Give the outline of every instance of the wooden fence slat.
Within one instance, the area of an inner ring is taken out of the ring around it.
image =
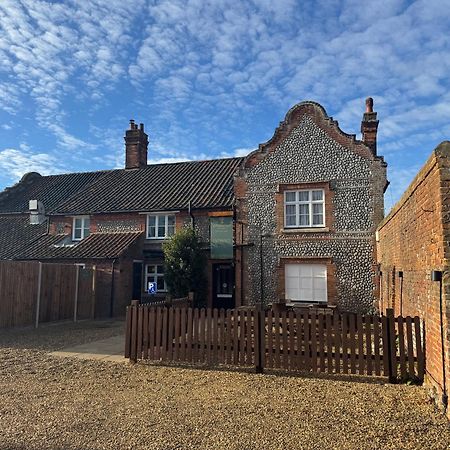
[[[365,374],[365,370],[364,349],[364,335],[362,315],[359,312],[357,315],[357,324],[358,346],[358,368],[357,370],[360,375],[364,375]]]
[[[296,366],[295,343],[295,333],[294,314],[292,310],[288,312],[288,316],[289,336],[289,366],[290,370],[295,370]]]
[[[310,324],[311,334],[311,368],[314,373],[318,371],[317,346],[317,337],[318,333],[317,322],[317,316],[315,311],[312,311],[310,315],[310,320],[311,320]]]
[[[267,367],[272,368],[273,368],[273,311],[271,310],[270,309],[267,315]]]
[[[381,316],[382,339],[383,361],[383,370],[384,376],[388,377],[390,376],[390,372],[389,368],[390,364],[390,344],[388,336],[389,334],[389,327],[388,320],[386,316]]]
[[[327,365],[327,372],[329,373],[333,373],[333,363],[332,342],[333,331],[332,326],[332,317],[330,314],[326,314],[326,343]]]
[[[233,338],[232,331],[232,310],[227,310],[226,315],[226,342],[225,363],[228,364],[232,364],[232,342]]]
[[[175,307],[174,310],[175,311],[174,316],[174,325],[175,323],[174,332],[174,360],[176,361],[180,359],[180,351],[181,329],[181,310],[179,307]]]
[[[414,360],[413,343],[412,322],[412,318],[408,315],[405,320],[406,320],[406,335],[407,347],[408,369],[408,374],[410,378],[413,378],[416,374],[415,375]]]
[[[374,365],[375,375],[380,376],[381,374],[381,364],[382,358],[380,346],[380,318],[377,316],[373,316],[372,318],[374,335],[373,344]]]
[[[144,359],[148,359],[149,342],[149,331],[148,327],[149,323],[149,309],[150,308],[147,307],[143,308],[143,357]]]
[[[245,361],[245,339],[247,322],[246,311],[240,309],[239,314],[239,356],[238,360],[240,365],[244,365]]]
[[[154,359],[159,361],[160,357],[161,335],[162,317],[162,313],[161,308],[156,308],[155,311],[156,320],[155,323],[156,324],[155,329],[155,346]]]
[[[218,318],[219,316],[218,309],[214,309],[213,312],[213,325],[212,329],[213,337],[211,353],[211,361],[213,364],[217,364],[219,360],[219,322]]]
[[[125,342],[125,349],[124,354],[125,358],[130,358],[131,346],[131,306],[127,306],[126,309],[126,321]],[[2,269],[1,265],[0,264],[0,273]],[[0,302],[0,306],[1,304],[3,302]],[[1,279],[0,277],[0,281],[1,283]],[[2,317],[1,314],[0,317]]]
[[[403,317],[399,316],[396,320],[398,329],[398,336],[399,358],[400,370],[401,380],[405,382],[407,375],[407,369],[406,358],[405,345],[404,326],[404,322]]]
[[[324,314],[320,311],[317,317],[318,323],[318,345],[319,365],[319,369],[321,373],[325,373],[325,337],[324,318]]]
[[[303,321],[303,326],[304,336],[303,341],[304,345],[305,365],[304,370],[309,371],[310,371],[311,365],[310,339],[310,332],[309,315],[309,311],[305,310],[302,315]]]
[[[253,356],[254,349],[254,345],[255,325],[256,327],[255,320],[255,310],[247,310],[247,320],[246,347],[245,345],[246,351],[246,361],[247,365],[254,365]]]
[[[153,360],[155,357],[155,338],[156,320],[155,308],[150,308],[149,317],[149,359]]]
[[[226,363],[225,357],[226,337],[226,322],[225,309],[221,308],[219,313],[220,331],[219,335],[220,345],[219,359],[219,363],[224,364]]]
[[[200,309],[196,308],[193,311],[193,340],[192,357],[192,361],[196,363],[199,359],[199,329],[200,325],[199,320],[199,310]]]
[[[390,339],[389,343],[390,347],[389,350],[389,355],[391,371],[390,376],[389,374],[390,381],[394,381],[397,377],[398,372],[397,361],[396,333],[395,332],[395,322],[394,313],[393,309],[387,309],[386,312],[387,320],[388,320],[387,324],[389,328],[389,333]]]
[[[162,318],[161,341],[161,357],[162,361],[167,360],[167,355],[168,349],[172,349],[172,341],[169,341],[168,334],[168,318],[169,312],[167,308],[160,308],[163,310],[162,313]],[[169,309],[172,310],[172,308]]]
[[[192,360],[192,356],[193,334],[193,311],[191,307],[190,306],[187,310],[187,320],[186,341],[186,361],[191,362]]]
[[[355,319],[355,315],[350,313],[349,318],[349,336],[350,358],[350,368],[351,374],[356,374],[356,338]]]
[[[204,308],[203,307],[200,311],[200,324],[199,331],[200,337],[199,341],[200,345],[199,354],[199,359],[201,363],[205,363],[205,345],[206,323],[206,312]]]
[[[143,308],[142,306],[138,306],[138,326],[137,347],[137,358],[140,359],[142,358],[142,354],[143,334]]]
[[[349,341],[348,337],[349,327],[349,322],[348,315],[344,313],[341,317],[342,339],[342,373],[344,374],[348,374],[348,353],[349,347],[348,343]]]
[[[372,375],[372,357],[373,353],[372,348],[373,320],[373,316],[367,315],[364,318],[364,322],[366,342],[366,359],[367,375]]]
[[[179,358],[182,362],[186,360],[186,328],[187,322],[187,308],[185,307],[181,307],[179,308],[180,312],[180,349]]]
[[[280,316],[278,311],[275,311],[274,316],[274,327],[275,341],[275,345],[274,364],[275,368],[280,368],[281,363],[280,356]]]
[[[414,322],[415,339],[415,343],[417,362],[417,375],[420,380],[424,380],[425,363],[423,347],[421,332],[420,319],[418,316],[415,316],[413,320]]]
[[[174,358],[174,347],[173,343],[174,335],[174,310],[171,306],[171,308],[160,308],[158,309],[168,310],[168,320],[167,337],[168,343],[166,355],[168,360],[173,360]]]
[[[212,330],[212,310],[213,309],[209,308],[206,311],[206,338],[205,342],[206,350],[206,361],[208,365],[211,363],[211,352]]]
[[[341,331],[340,316],[336,312],[333,314],[334,342],[335,349],[334,351],[335,369],[335,373],[337,374],[341,373],[341,358],[342,360],[341,351]]]
[[[287,313],[286,311],[282,311],[281,315],[282,337],[282,365],[283,369],[287,370],[289,368],[288,363],[288,338],[287,317]]]

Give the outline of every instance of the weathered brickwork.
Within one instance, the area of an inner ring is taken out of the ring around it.
[[[427,382],[432,388],[436,398],[441,405],[444,385],[444,374],[443,365],[445,361],[446,383],[447,392],[450,384],[450,276],[449,266],[450,254],[450,142],[443,142],[432,154],[402,197],[378,228],[378,257],[381,271],[380,282],[380,309],[393,308],[398,315],[417,315],[425,321]],[[443,271],[443,284],[442,307],[443,335],[441,335],[440,316],[440,282],[431,281],[431,270]],[[444,340],[444,356],[442,352],[442,336]]]
[[[333,273],[329,275],[336,283],[332,288],[328,279],[328,303],[336,305],[342,310],[365,311],[372,309],[375,301],[375,263],[374,233],[376,226],[383,216],[383,194],[386,183],[386,166],[382,158],[377,157],[361,142],[339,130],[337,123],[328,117],[321,106],[311,102],[304,102],[291,109],[272,139],[249,156],[235,183],[237,203],[237,219],[247,224],[243,239],[248,246],[242,257],[245,268],[242,282],[246,287],[239,302],[252,304],[261,301],[261,270],[265,303],[276,301],[278,296],[283,294],[283,259],[288,258],[321,258],[333,265]],[[284,189],[320,188],[325,190],[325,227],[321,229],[292,230],[284,228]],[[261,269],[261,252],[263,256],[263,265]]]

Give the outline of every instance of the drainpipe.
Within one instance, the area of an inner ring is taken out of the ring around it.
[[[117,258],[114,258],[112,262],[111,268],[112,270],[111,282],[110,301],[110,317],[113,317],[114,297],[114,291],[115,271],[115,263],[117,262]]]
[[[431,273],[431,281],[439,281],[439,300],[440,322],[440,327],[441,349],[442,366],[443,386],[443,393],[442,402],[445,408],[447,407],[448,403],[448,399],[446,383],[445,351],[444,340],[444,335],[443,312],[443,286],[442,271],[433,270]]]
[[[188,205],[188,213],[191,219],[191,226],[194,231],[195,225],[195,219],[191,211],[191,200],[189,200]]]

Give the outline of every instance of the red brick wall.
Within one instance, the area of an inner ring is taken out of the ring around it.
[[[382,311],[389,307],[394,308],[396,315],[417,315],[425,321],[426,341],[426,359],[427,383],[436,392],[438,397],[442,396],[444,386],[443,367],[443,360],[445,360],[447,392],[450,381],[450,335],[449,331],[450,317],[450,280],[449,276],[450,234],[449,214],[450,208],[450,141],[441,144],[432,154],[402,197],[378,228],[378,259],[381,269],[379,306]],[[431,270],[439,270],[444,272],[443,290],[444,358],[441,349],[440,303],[439,282],[431,281]],[[399,277],[399,272],[403,272],[403,278]]]

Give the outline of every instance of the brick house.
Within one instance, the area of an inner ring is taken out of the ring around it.
[[[378,122],[369,100],[362,124],[363,141],[342,132],[321,106],[312,102],[302,102],[291,109],[271,140],[246,157],[165,164],[147,165],[148,138],[143,127],[131,122],[125,137],[125,168],[91,173],[44,176],[34,173],[25,175],[19,183],[0,194],[0,242],[9,242],[0,252],[1,259],[71,262],[97,267],[103,299],[98,306],[98,315],[121,314],[132,298],[147,299],[145,289],[149,282],[156,283],[160,295],[165,295],[162,242],[181,227],[193,225],[201,238],[208,256],[207,272],[209,283],[207,305],[215,307],[230,307],[257,303],[262,296],[265,303],[286,299],[293,302],[335,305],[348,310],[366,310],[373,305],[375,288],[375,262],[374,229],[383,216],[383,195],[386,185],[386,164],[376,153],[376,134]],[[10,241],[10,227],[19,227],[24,238]]]
[[[380,266],[380,292],[379,309],[383,312],[388,308],[393,308],[396,315],[416,315],[424,320],[426,341],[426,380],[428,385],[432,387],[438,404],[446,404],[450,379],[450,286],[449,282],[450,234],[450,141],[439,144],[388,216],[380,223],[377,232],[378,259]]]
[[[376,293],[375,269],[376,263],[374,231],[384,214],[383,194],[387,186],[385,161],[376,153],[376,135],[378,123],[371,98],[366,100],[366,109],[361,126],[362,142],[341,131],[337,122],[330,118],[319,104],[311,102],[300,103],[289,111],[271,139],[249,155],[239,169],[239,173],[235,180],[236,209],[237,241],[254,245],[237,247],[237,285],[242,287],[236,292],[237,304],[255,303],[262,297],[265,303],[282,299],[339,306],[343,310],[366,311],[373,307]]]

